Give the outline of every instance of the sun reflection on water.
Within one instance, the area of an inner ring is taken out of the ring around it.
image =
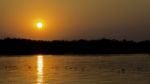
[[[37,58],[37,84],[43,84],[43,66],[44,68],[43,63],[43,56],[42,55],[38,55]]]

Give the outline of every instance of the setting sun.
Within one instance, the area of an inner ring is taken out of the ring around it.
[[[37,26],[38,29],[42,29],[43,27],[43,23],[42,22],[38,22],[36,26]]]

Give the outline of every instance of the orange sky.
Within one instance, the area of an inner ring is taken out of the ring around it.
[[[150,39],[149,35],[150,29],[150,1],[148,0],[0,0],[0,36],[1,38],[8,37],[16,37],[34,39],[51,40],[58,39],[62,40],[63,39],[67,40],[78,39],[96,39],[105,37],[107,38],[124,39],[124,38],[128,39],[139,40]],[[39,30],[35,27],[35,22],[38,20],[43,20],[45,25],[43,30]]]

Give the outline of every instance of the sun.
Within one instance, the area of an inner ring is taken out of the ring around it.
[[[38,22],[36,25],[38,29],[42,29],[43,27],[43,23],[42,22]]]

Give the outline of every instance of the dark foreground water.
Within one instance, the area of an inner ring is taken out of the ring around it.
[[[44,55],[26,56],[16,57],[18,56],[10,57],[0,57],[0,84],[150,84],[150,56],[145,54],[135,54],[133,55],[109,55],[89,56],[69,56],[61,55],[63,56],[51,55]]]

